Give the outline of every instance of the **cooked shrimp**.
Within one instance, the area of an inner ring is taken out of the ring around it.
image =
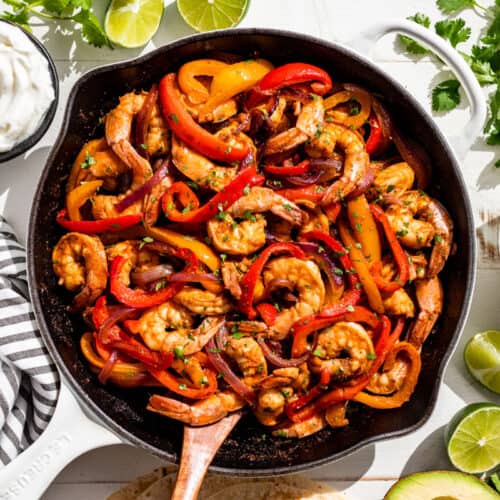
[[[340,379],[347,379],[367,372],[371,365],[375,356],[373,344],[370,337],[365,329],[359,323],[341,321],[330,327],[324,330],[319,333],[314,353],[310,361],[310,367],[313,372],[318,373],[326,367],[334,377]]]
[[[311,138],[315,136],[322,125],[324,113],[323,101],[321,97],[317,96],[318,97],[303,105],[296,122],[296,126],[288,129],[272,137],[266,142],[263,153],[264,157],[290,150],[305,143]]]
[[[221,294],[217,294],[207,290],[203,290],[192,287],[186,286],[180,292],[175,295],[174,300],[186,308],[192,313],[197,314],[202,314],[206,316],[213,316],[227,313],[232,309],[232,305],[225,295]]]
[[[279,389],[272,388],[260,390],[257,397],[257,403],[254,411],[256,416],[260,423],[267,426],[273,426],[277,424],[284,413],[285,406],[288,398],[293,394],[293,389],[291,387]]]
[[[382,371],[373,375],[366,389],[373,393],[383,395],[389,395],[399,390],[403,383],[409,371],[412,361],[412,357],[406,352],[410,349],[415,349],[409,342],[399,342],[393,349],[383,367]]]
[[[302,438],[318,432],[326,426],[326,421],[323,414],[319,413],[301,422],[294,423],[290,423],[277,429],[272,432],[273,436],[292,438]]]
[[[429,277],[436,276],[442,269],[450,253],[453,234],[453,224],[449,215],[446,210],[440,203],[423,192],[414,190],[405,192],[400,198],[403,205],[395,204],[388,206],[386,213],[393,229],[403,245],[412,248],[417,249],[433,245],[427,273]],[[415,219],[416,215],[421,219]]]
[[[351,193],[366,175],[369,163],[369,156],[365,149],[365,145],[360,135],[351,129],[335,123],[326,123],[322,130],[320,135],[311,139],[311,144],[306,149],[309,155],[314,156],[313,150],[317,149],[322,153],[326,145],[330,157],[337,145],[344,151],[345,157],[342,176],[327,188],[321,201],[322,206],[341,200]]]
[[[135,94],[134,92],[123,95],[120,99],[119,105],[109,112],[106,117],[105,124],[105,135],[108,143],[118,157],[127,165],[131,168],[133,173],[131,189],[133,190],[137,188],[152,176],[152,170],[148,161],[140,155],[130,142],[133,119],[143,106],[147,93]]]
[[[204,156],[191,149],[177,137],[173,136],[172,141],[172,155],[173,163],[182,174],[201,185],[212,189],[216,191],[220,191],[235,177],[238,167],[232,166],[219,166]],[[247,136],[241,132],[237,132],[237,123],[235,122],[215,132],[215,136],[225,142],[228,148],[238,144],[244,144],[249,147],[252,157],[256,158],[256,149],[252,140]]]
[[[372,185],[373,189],[376,193],[376,196],[379,195],[383,197],[388,194],[394,197],[398,197],[412,188],[415,180],[414,170],[405,162],[401,162],[399,163],[393,164],[379,171],[375,177]]]
[[[273,372],[259,382],[259,387],[263,389],[267,389],[292,386],[291,387],[300,391],[306,391],[310,381],[310,373],[307,364],[304,363],[298,367],[294,367],[280,368],[273,370]]]
[[[228,335],[225,350],[228,356],[232,358],[237,364],[244,377],[245,383],[250,386],[254,385],[263,378],[267,376],[267,363],[262,351],[257,341],[253,338],[249,336],[245,336],[236,338],[234,335]]]
[[[139,241],[127,240],[114,244],[106,249],[106,255],[110,263],[116,256],[122,256],[126,259],[126,263],[122,266],[120,277],[120,281],[128,286],[130,283],[130,272],[135,269],[137,271],[142,271],[159,264],[159,257],[156,253],[152,252],[146,248],[140,248]]]
[[[173,183],[173,179],[170,175],[166,175],[163,179],[152,188],[149,194],[145,197],[143,206],[144,216],[144,221],[145,225],[150,226],[154,225],[157,221],[161,211],[161,199],[163,195]]]
[[[169,152],[169,131],[167,127],[165,119],[163,117],[158,100],[152,108],[151,116],[149,120],[145,143],[145,147],[150,157],[163,156]]]
[[[307,222],[301,226],[299,233],[302,234],[312,231],[320,231],[324,232],[328,234],[330,229],[328,217],[326,215],[320,207],[314,209],[307,212],[308,218]]]
[[[415,306],[412,300],[404,288],[400,288],[387,296],[383,298],[383,303],[386,314],[397,316],[404,316],[408,318],[414,317],[415,313]]]
[[[248,255],[253,253],[266,244],[266,221],[265,217],[259,214],[250,217],[248,220],[236,221],[227,213],[223,219],[217,218],[211,219],[207,225],[207,232],[213,245],[218,251],[232,255]]]
[[[305,214],[297,205],[269,188],[263,187],[255,186],[250,189],[250,192],[239,199],[229,208],[229,213],[234,217],[248,217],[248,214],[260,213],[269,211],[283,219],[295,225],[301,225],[305,219]]]
[[[410,328],[407,337],[409,342],[419,350],[431,332],[443,308],[443,290],[441,280],[437,277],[415,280],[416,297],[419,308],[419,312],[416,319]]]
[[[267,288],[270,282],[276,279],[285,277],[295,288],[298,295],[298,301],[290,307],[284,308],[279,312],[272,328],[272,337],[277,340],[281,340],[286,337],[291,326],[299,319],[310,314],[315,313],[320,310],[324,302],[325,296],[325,289],[319,268],[315,262],[290,257],[279,257],[268,263],[264,271],[263,276],[264,287]]]
[[[59,277],[58,284],[63,286],[70,291],[79,291],[73,301],[75,309],[80,310],[90,305],[102,294],[106,287],[108,270],[106,256],[103,244],[98,237],[72,232],[63,235],[54,248],[52,255],[53,271]]]
[[[135,202],[124,210],[120,212],[116,209],[116,204],[126,197],[126,194],[116,196],[112,195],[94,195],[92,199],[92,215],[96,220],[122,216],[127,215],[136,215],[142,213],[143,207],[143,201],[140,199]]]
[[[191,404],[186,404],[175,399],[157,395],[151,396],[148,403],[147,409],[192,426],[202,426],[214,423],[224,418],[227,414],[241,409],[246,403],[236,393],[227,390],[225,391],[220,391],[204,399]]]
[[[171,367],[174,370],[180,375],[188,378],[195,387],[202,388],[207,382],[207,378],[199,359],[195,356],[186,355],[182,350],[182,357],[177,356],[173,361]],[[177,354],[183,349],[182,344],[175,347]]]
[[[335,428],[344,427],[350,423],[346,417],[346,411],[347,403],[341,402],[332,405],[326,409],[325,414],[325,419],[328,424],[331,428]]]

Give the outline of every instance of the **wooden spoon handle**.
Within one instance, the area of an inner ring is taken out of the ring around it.
[[[217,451],[241,417],[241,413],[234,413],[211,425],[202,427],[195,427],[185,426],[184,430],[183,445],[180,465],[173,494],[170,500],[196,500],[204,478],[211,462]]]

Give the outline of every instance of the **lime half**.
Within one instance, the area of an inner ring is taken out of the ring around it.
[[[188,25],[200,32],[233,27],[239,23],[245,15],[248,4],[248,0],[177,0],[177,6],[180,14]]]
[[[104,27],[107,35],[113,43],[129,48],[134,48],[143,46],[153,37],[159,26],[163,12],[163,0],[112,0],[107,10],[106,14]]]
[[[489,330],[484,332],[478,333],[470,340],[466,346],[464,353],[465,362],[471,374],[482,384],[494,392],[500,394],[500,331],[496,330]]]
[[[447,426],[445,433],[448,455],[453,465],[461,471],[471,473],[482,473],[490,470],[500,465],[500,406],[490,403],[475,403],[467,406],[458,412]]]

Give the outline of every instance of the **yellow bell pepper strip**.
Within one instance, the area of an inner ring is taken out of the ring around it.
[[[354,396],[353,400],[371,407],[379,409],[389,409],[398,408],[409,400],[416,386],[421,368],[421,359],[418,350],[411,344],[407,342],[399,342],[389,354],[384,364],[384,370],[390,370],[394,363],[398,354],[403,350],[410,363],[408,372],[407,372],[402,385],[395,393],[389,396],[383,396],[371,394],[363,391]]]
[[[101,179],[84,183],[73,189],[67,194],[66,201],[66,205],[68,217],[71,221],[80,221],[81,219],[80,209],[86,202],[90,198],[95,194],[98,189],[102,186],[103,182]]]
[[[145,226],[145,231],[148,236],[158,241],[166,243],[178,248],[186,248],[192,251],[200,261],[208,267],[211,271],[215,271],[220,268],[220,259],[212,250],[209,246],[193,237],[184,235],[163,227],[162,228],[149,226]]]
[[[67,219],[67,213],[66,209],[61,209],[56,216],[56,222],[69,231],[73,231],[88,234],[97,234],[121,231],[137,224],[141,222],[142,218],[142,213],[97,220],[90,220],[71,221]]]
[[[206,86],[197,79],[198,76],[207,76],[214,77],[221,71],[229,66],[229,64],[213,59],[197,59],[184,64],[178,71],[178,84],[183,93],[187,95],[188,99],[194,104],[200,104],[206,102],[209,97],[209,91]]]
[[[354,268],[366,294],[371,308],[378,313],[383,313],[385,309],[383,303],[382,297],[373,277],[370,272],[369,266],[363,254],[362,250],[358,247],[359,245],[354,238],[344,220],[340,220],[338,223],[338,228],[340,237],[343,243],[348,250]]]
[[[176,73],[171,73],[164,76],[160,82],[159,89],[161,106],[164,117],[173,133],[190,147],[208,158],[229,163],[241,161],[249,154],[249,147],[245,144],[238,144],[230,146],[221,139],[213,135],[198,124],[192,117],[183,104],[175,88]]]
[[[73,164],[67,184],[67,190],[68,192],[78,186],[81,179],[82,171],[85,173],[85,169],[89,166],[89,159],[94,158],[96,153],[108,149],[108,145],[105,138],[98,139],[95,139],[88,142],[82,147]]]
[[[265,176],[258,175],[255,167],[248,167],[243,170],[225,186],[224,190],[213,196],[210,200],[200,207],[198,199],[191,189],[185,184],[181,182],[174,183],[165,194],[162,199],[162,205],[166,216],[171,220],[175,222],[180,222],[188,224],[198,224],[203,223],[216,216],[223,218],[227,209],[246,193],[244,192],[253,186],[262,185],[265,181]],[[178,195],[178,200],[183,206],[182,212],[178,211],[175,205],[174,195]]]
[[[203,109],[203,112],[209,112],[224,102],[242,92],[246,92],[256,85],[261,79],[273,69],[273,65],[268,61],[261,58],[256,60],[248,60],[229,65],[215,75],[211,83],[209,97]]]
[[[352,199],[347,202],[347,214],[351,228],[357,241],[361,244],[363,253],[367,261],[372,264],[381,261],[381,243],[376,223],[370,209],[369,204],[364,194]]]
[[[346,126],[354,129],[358,129],[365,124],[369,117],[371,112],[371,95],[364,90],[358,87],[353,87],[334,94],[325,99],[324,104],[324,110],[331,110],[326,114]],[[350,112],[344,113],[333,109],[339,104],[353,101],[353,100],[359,103],[360,108],[356,109],[352,107]]]

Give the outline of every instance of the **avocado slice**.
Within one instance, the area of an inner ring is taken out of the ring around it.
[[[500,500],[500,495],[475,476],[460,472],[439,470],[437,471],[421,472],[412,474],[401,479],[393,485],[384,498],[384,500]]]

